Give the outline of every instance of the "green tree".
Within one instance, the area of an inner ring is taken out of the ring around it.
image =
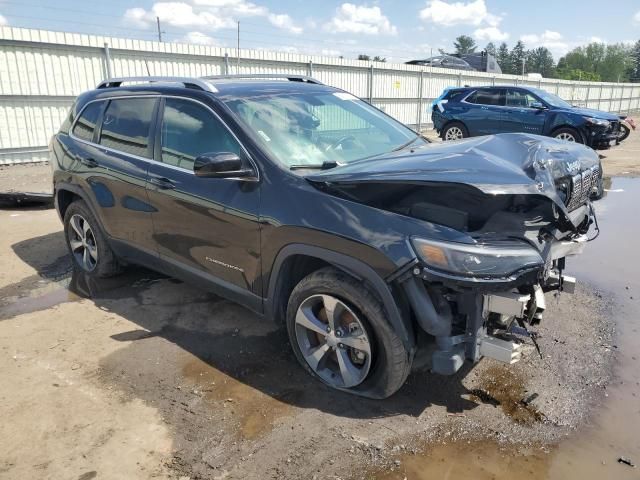
[[[497,50],[495,44],[492,42],[491,42],[487,44],[485,48],[486,53],[495,57],[496,57],[497,53]]]
[[[386,57],[376,56],[374,56],[373,59],[373,61],[380,62],[386,62]]]
[[[357,58],[358,60],[369,61],[371,60],[370,56],[365,54],[359,54]]]
[[[513,71],[509,73],[518,74],[522,74],[523,62],[526,61],[526,55],[525,46],[523,42],[519,40],[513,48],[510,53],[510,61],[512,70]]]
[[[550,78],[554,76],[555,63],[551,52],[545,47],[538,47],[538,48],[531,50],[526,53],[526,72],[532,72],[539,73],[544,77]]]
[[[630,56],[630,63],[628,75],[630,80],[633,82],[637,82],[640,81],[640,40],[638,40],[631,49]]]
[[[497,61],[500,66],[503,73],[508,74],[514,73],[511,64],[511,58],[508,46],[504,41],[500,46],[497,52],[496,57]]]
[[[604,81],[612,82],[627,81],[633,76],[634,66],[634,52],[635,48],[627,46],[623,44],[613,44],[607,45],[600,43],[591,43],[591,44],[575,48],[559,60],[558,65],[558,69],[564,76],[576,74],[586,76],[592,74]]]
[[[475,41],[470,37],[466,35],[461,35],[456,38],[454,43],[454,47],[457,54],[462,54],[473,53],[477,47]]]

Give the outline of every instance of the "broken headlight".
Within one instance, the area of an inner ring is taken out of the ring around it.
[[[538,251],[532,247],[519,242],[488,244],[466,244],[428,240],[419,238],[413,238],[412,243],[419,257],[433,269],[461,276],[502,278],[507,277],[519,271],[543,266],[544,262]]]

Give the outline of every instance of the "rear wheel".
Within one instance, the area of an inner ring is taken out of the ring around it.
[[[121,267],[115,255],[111,249],[99,224],[84,201],[76,200],[66,209],[64,217],[64,227],[66,242],[70,253],[73,259],[75,266],[88,275],[98,277],[108,277],[116,275],[121,271]]]
[[[462,123],[458,122],[453,122],[445,127],[442,133],[442,139],[445,141],[450,141],[457,140],[468,137],[468,132],[466,128]]]
[[[402,343],[388,323],[382,304],[370,290],[347,274],[333,268],[326,268],[317,271],[304,278],[294,289],[289,299],[287,311],[287,329],[294,354],[303,367],[313,376],[331,387],[369,398],[381,399],[392,395],[403,385],[410,370],[409,356]]]
[[[577,130],[568,127],[564,127],[557,130],[553,133],[553,137],[559,140],[574,143],[583,143],[582,138]]]

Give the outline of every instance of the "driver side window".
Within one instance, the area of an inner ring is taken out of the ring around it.
[[[222,122],[205,107],[193,101],[175,98],[166,98],[161,129],[161,162],[189,170],[193,170],[195,158],[206,153],[232,152],[243,158],[244,154],[240,145]]]

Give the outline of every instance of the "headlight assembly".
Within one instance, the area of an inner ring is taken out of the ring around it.
[[[606,120],[594,118],[592,117],[584,117],[584,118],[589,124],[605,127],[609,128],[608,127],[610,126],[610,122]]]
[[[516,243],[475,245],[428,240],[419,238],[413,238],[412,243],[417,254],[427,265],[435,270],[446,272],[457,276],[490,278],[501,278],[508,277],[517,272],[543,266],[544,262],[538,251],[532,247],[525,244]]]

